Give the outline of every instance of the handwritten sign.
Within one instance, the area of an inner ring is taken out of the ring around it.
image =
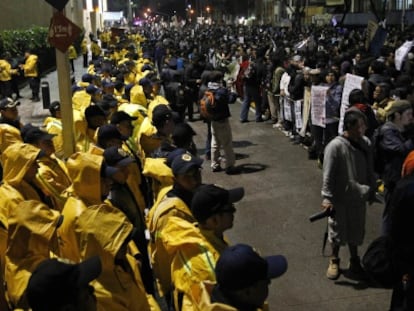
[[[346,74],[346,76],[343,90],[341,103],[340,112],[340,120],[338,130],[338,134],[342,136],[343,130],[343,120],[345,113],[349,106],[349,96],[350,92],[354,89],[362,89],[362,83],[364,78],[360,76],[350,74]]]
[[[326,124],[326,98],[328,87],[326,86],[319,86],[315,85],[317,86],[312,86],[311,91],[311,116],[312,124],[321,127],[325,128]]]

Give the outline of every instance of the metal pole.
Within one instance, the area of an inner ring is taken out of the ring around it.
[[[67,158],[74,153],[75,149],[74,125],[73,118],[72,100],[71,85],[70,74],[69,61],[67,52],[64,53],[57,49],[55,49],[56,55],[57,72],[58,78],[59,94],[59,98],[61,103],[62,125],[63,146],[64,152],[64,158]],[[65,11],[62,12],[65,14]]]

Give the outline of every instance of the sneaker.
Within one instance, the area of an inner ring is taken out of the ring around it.
[[[247,120],[240,120],[240,123],[247,123],[250,121],[246,119]]]
[[[329,262],[329,265],[326,274],[327,278],[331,280],[335,280],[339,278],[340,272],[339,268],[340,260],[339,258],[331,258]]]

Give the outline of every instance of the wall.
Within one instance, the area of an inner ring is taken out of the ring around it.
[[[52,8],[46,1],[42,0],[0,0],[0,10],[1,14],[0,25],[0,30],[28,28],[33,25],[49,27],[50,19],[52,15]]]

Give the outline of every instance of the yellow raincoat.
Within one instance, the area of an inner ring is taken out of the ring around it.
[[[25,63],[23,66],[24,74],[25,77],[38,77],[38,67],[37,69],[38,56],[34,54],[31,54],[26,58]]]
[[[164,190],[171,187],[174,182],[174,177],[171,168],[166,165],[166,158],[146,158],[144,163],[143,174],[145,176],[151,178],[152,182],[152,189],[153,193],[154,201],[159,201],[161,193],[165,194],[166,192]]]
[[[133,86],[130,91],[130,100],[131,104],[135,104],[143,106],[146,110],[148,105],[147,99],[144,93],[143,89],[141,85],[136,84],[136,85]]]
[[[144,106],[137,104],[127,103],[123,103],[118,107],[118,111],[123,111],[133,117],[137,117],[137,119],[132,121],[132,124],[134,128],[132,136],[135,142],[140,128],[140,127],[143,121],[147,115],[147,110]]]
[[[7,148],[1,155],[1,160],[3,167],[3,179],[4,183],[1,187],[8,193],[9,200],[11,198],[19,197],[23,200],[33,200],[42,201],[36,190],[28,182],[23,179],[28,170],[36,160],[39,154],[40,149],[29,144],[19,143],[15,143]],[[15,206],[11,207],[15,209]]]
[[[82,211],[90,206],[99,205],[103,204],[101,193],[101,179],[100,172],[103,160],[103,156],[79,152],[74,154],[68,159],[66,164],[72,184],[67,190],[69,198],[67,200],[62,211],[65,220],[58,232],[60,240],[60,253],[63,258],[69,259],[78,263],[81,259],[79,247],[80,243],[80,235],[73,230],[74,226]]]
[[[43,126],[49,134],[51,134],[55,135],[52,139],[55,149],[55,154],[59,159],[63,159],[64,155],[63,140],[63,136],[62,129],[63,131],[62,123],[61,119],[60,119],[53,117],[46,117],[44,121]]]
[[[4,192],[0,186],[0,284],[4,284],[4,275],[5,255],[7,247],[7,243],[8,233],[7,229],[8,227],[8,221],[7,219],[9,214],[4,203],[2,202],[2,198],[7,198],[7,193]],[[0,286],[0,310],[7,310],[7,303],[5,299],[5,291],[4,286]]]
[[[70,45],[68,49],[68,58],[71,59],[75,59],[79,56],[77,56],[77,52],[74,46],[72,45]]]
[[[176,307],[182,304],[182,310],[193,310],[190,296],[191,286],[202,281],[216,281],[215,276],[215,266],[221,252],[227,247],[226,243],[215,236],[213,232],[209,231],[202,232],[195,223],[191,223],[179,217],[170,217],[166,226],[162,229],[160,234],[163,244],[169,255],[173,258],[171,268],[172,282],[174,285],[174,298]],[[184,294],[182,302],[178,302],[178,293]]]
[[[80,90],[76,92],[75,92],[72,97],[72,106],[73,110],[84,111],[91,103],[91,95],[86,92],[86,90]]]
[[[94,41],[93,40],[90,47],[91,51],[91,52],[93,56],[97,57],[101,55],[102,51],[99,45]]]
[[[8,242],[8,246],[6,254],[5,279],[7,287],[7,297],[14,308],[21,308],[26,309],[29,307],[24,294],[31,274],[40,262],[50,258],[50,251],[57,251],[52,245],[56,245],[56,230],[61,221],[60,213],[51,209],[41,202],[34,200],[26,200],[20,202],[16,208],[11,210],[9,215]]]
[[[162,138],[156,135],[157,131],[156,127],[152,125],[150,117],[146,117],[143,121],[138,132],[137,137],[137,144],[139,148],[139,153],[141,158],[144,159],[147,157],[150,157],[151,153],[161,145]]]
[[[136,260],[130,255],[126,255],[123,266],[119,265],[115,265],[115,256],[121,248],[123,244],[127,241],[132,230],[132,225],[120,210],[108,204],[89,206],[82,212],[74,225],[74,229],[80,237],[82,242],[80,252],[82,260],[98,254],[102,261],[102,272],[98,278],[92,283],[95,289],[95,294],[97,298],[97,310],[102,311],[142,311],[151,310]]]
[[[4,123],[0,123],[0,155],[3,153],[6,148],[13,144],[17,142],[22,142],[22,140],[19,129],[11,125]]]
[[[178,217],[191,223],[196,222],[188,206],[178,197],[168,197],[166,194],[163,199],[156,205],[151,208],[148,215],[148,222],[147,226],[151,237],[149,245],[149,248],[151,263],[153,267],[153,271],[156,278],[159,291],[161,296],[163,296],[172,290],[171,273],[171,266],[173,258],[169,255],[161,238],[161,232],[166,226],[172,216]]]
[[[237,311],[238,309],[229,305],[221,303],[216,302],[212,303],[211,298],[212,292],[215,284],[209,281],[204,281],[202,282],[196,283],[192,285],[190,293],[193,309],[191,310],[198,311]],[[261,309],[257,309],[257,311],[269,311],[267,304]]]
[[[46,195],[51,199],[54,209],[62,211],[64,205],[67,199],[67,194],[63,193],[71,184],[67,169],[63,161],[57,158],[53,154],[49,157],[43,157],[38,160],[39,167],[38,172],[36,176],[36,182]]]
[[[4,81],[3,82],[12,80],[11,79],[13,74],[17,74],[18,71],[16,69],[12,69],[11,66],[11,65],[8,61],[4,59],[0,59],[0,81]]]

